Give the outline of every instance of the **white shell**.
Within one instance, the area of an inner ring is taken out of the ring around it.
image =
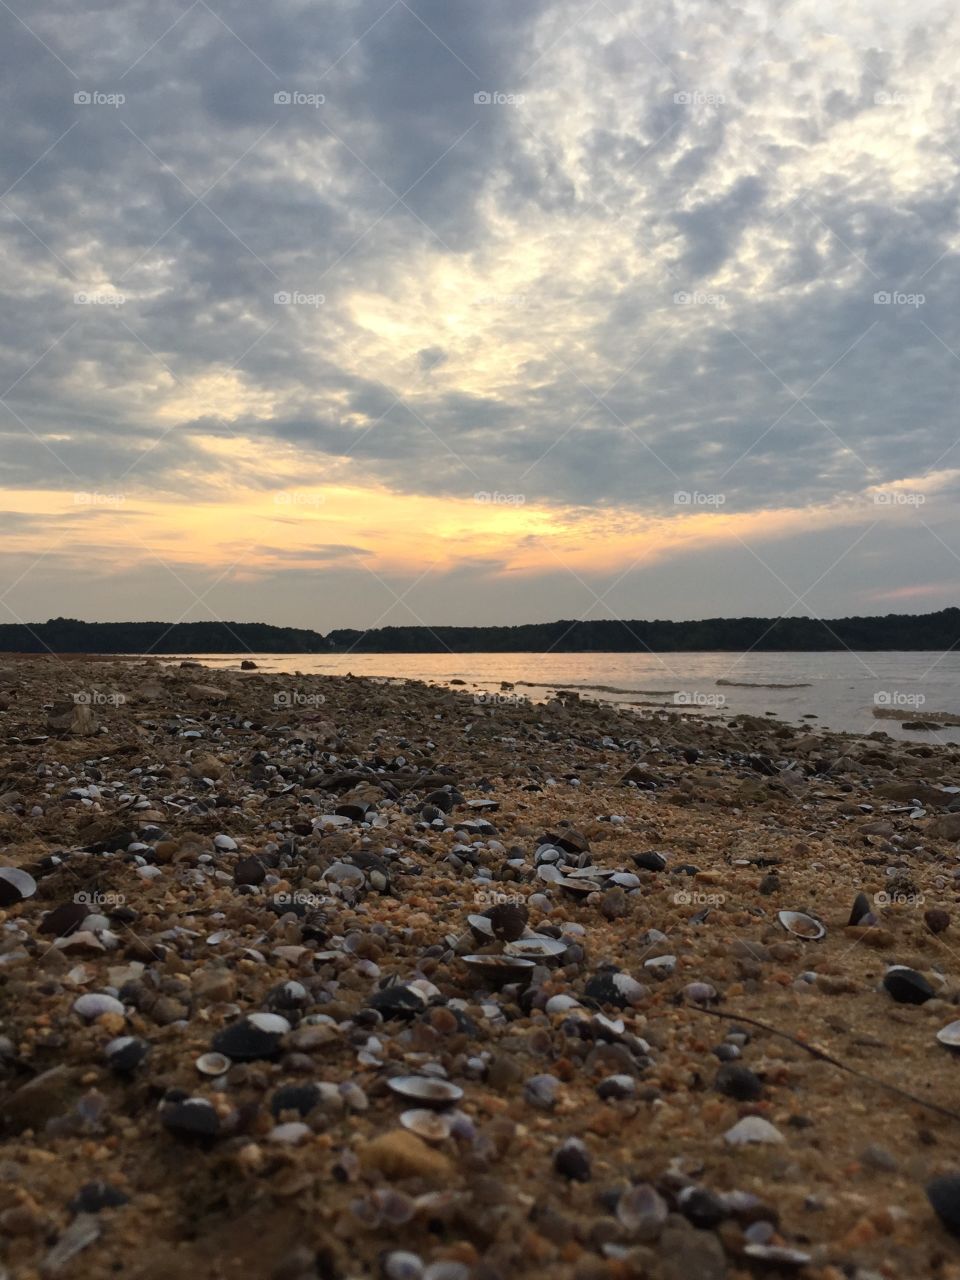
[[[821,922],[813,917],[801,912],[786,910],[778,913],[778,921],[785,930],[795,936],[807,941],[816,941],[822,939],[826,934],[826,929]]]
[[[117,999],[105,993],[88,993],[81,996],[74,1002],[73,1011],[86,1021],[91,1021],[105,1014],[118,1014],[123,1015],[125,1012],[123,1004]]]
[[[568,943],[548,937],[530,937],[518,939],[505,945],[503,950],[506,955],[545,960],[558,958],[568,950]]]
[[[249,1015],[246,1020],[249,1024],[261,1031],[269,1033],[283,1035],[291,1030],[291,1025],[287,1019],[277,1014],[262,1012],[257,1012]]]
[[[12,867],[0,867],[0,878],[12,885],[19,895],[19,901],[34,896],[37,888],[36,880],[23,869]]]
[[[723,1135],[725,1140],[731,1146],[742,1146],[752,1144],[779,1144],[784,1142],[784,1137],[776,1127],[768,1121],[758,1115],[748,1115],[742,1119]]]
[[[422,1108],[404,1111],[400,1117],[400,1122],[403,1127],[428,1142],[439,1142],[449,1137],[453,1126],[450,1114]]]
[[[195,1065],[197,1069],[201,1074],[214,1077],[222,1075],[229,1070],[232,1064],[232,1060],[224,1054],[213,1052],[208,1052],[197,1058]]]
[[[960,1050],[960,1020],[955,1020],[945,1026],[936,1033],[936,1039],[943,1045],[951,1049]]]
[[[455,1085],[443,1080],[430,1077],[413,1075],[393,1077],[387,1081],[388,1087],[395,1093],[405,1098],[418,1102],[423,1106],[440,1108],[453,1105],[463,1099],[463,1090]]]
[[[492,955],[474,954],[462,957],[462,961],[471,968],[491,976],[506,980],[512,975],[518,978],[528,974],[535,966],[535,961],[511,955]]]

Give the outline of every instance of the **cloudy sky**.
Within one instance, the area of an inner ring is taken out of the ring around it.
[[[318,627],[625,617],[923,612],[956,603],[960,571],[960,265],[957,213],[960,184],[960,16],[953,5],[605,0],[275,0],[123,0],[0,0],[0,289],[0,620],[237,618]]]

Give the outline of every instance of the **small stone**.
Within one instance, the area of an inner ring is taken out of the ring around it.
[[[886,1172],[896,1172],[898,1168],[898,1162],[891,1152],[878,1144],[869,1144],[860,1154],[860,1162],[871,1168]]]
[[[948,911],[938,908],[931,908],[924,912],[924,920],[927,927],[932,934],[939,934],[946,931],[949,927],[951,922],[951,917]]]
[[[717,1091],[738,1101],[753,1101],[762,1097],[764,1090],[763,1083],[755,1073],[746,1067],[737,1063],[729,1062],[721,1066],[717,1073],[714,1086]]]
[[[953,1235],[960,1236],[960,1174],[948,1174],[933,1179],[926,1185],[926,1193],[931,1205],[945,1228]]]
[[[72,1213],[98,1213],[105,1208],[119,1207],[129,1202],[129,1196],[117,1188],[103,1181],[84,1184],[67,1206]]]
[[[576,1138],[569,1138],[556,1152],[554,1158],[554,1167],[557,1173],[571,1181],[587,1182],[591,1179],[591,1164],[588,1151],[583,1142]]]
[[[724,1139],[730,1146],[740,1146],[752,1144],[779,1144],[785,1141],[783,1136],[775,1126],[760,1116],[751,1115],[743,1118],[724,1134]]]
[[[728,1274],[726,1256],[718,1236],[712,1232],[691,1229],[685,1225],[681,1226],[667,1226],[660,1235],[661,1280],[721,1280]]]
[[[667,1220],[668,1210],[666,1203],[656,1190],[648,1184],[640,1184],[629,1188],[622,1193],[616,1204],[616,1217],[631,1239],[641,1242],[651,1241],[659,1236]]]

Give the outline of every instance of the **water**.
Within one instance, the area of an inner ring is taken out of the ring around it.
[[[897,738],[930,743],[960,743],[960,728],[939,726],[931,731],[902,730],[901,721],[922,721],[925,713],[948,712],[960,716],[960,652],[838,652],[822,653],[738,653],[712,652],[648,654],[592,653],[558,653],[191,655],[212,667],[237,667],[243,656],[251,657],[263,671],[311,674],[346,674],[399,679],[409,678],[442,684],[464,681],[468,692],[490,699],[500,696],[500,681],[513,682],[514,693],[538,702],[561,688],[576,688],[580,695],[621,704],[677,709],[724,718],[740,713],[774,716],[787,722],[863,734],[879,729]],[[876,706],[895,708],[899,718],[876,718]],[[803,687],[741,687],[791,684]]]

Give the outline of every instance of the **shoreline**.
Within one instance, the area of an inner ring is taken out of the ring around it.
[[[36,891],[3,907],[0,1122],[18,1190],[0,1194],[0,1234],[12,1274],[160,1277],[177,1268],[205,1277],[381,1277],[384,1252],[405,1250],[463,1280],[540,1276],[569,1280],[791,1275],[836,1280],[849,1264],[887,1276],[960,1277],[955,1248],[923,1192],[931,1177],[960,1168],[960,1125],[848,1075],[746,1020],[778,1028],[891,1085],[906,1083],[932,1104],[952,1107],[956,1064],[935,1033],[960,1015],[960,964],[954,939],[960,811],[958,748],[813,729],[750,716],[694,720],[668,707],[655,717],[583,700],[481,703],[449,686],[168,665],[174,657],[25,656],[0,669],[0,864],[27,870]],[[463,1092],[448,1109],[400,1122],[417,1104],[386,1081],[424,1075]],[[877,989],[890,963],[920,970],[935,993],[916,1007]],[[522,928],[545,954],[534,963],[463,961],[466,955],[504,956],[504,937]],[[103,1053],[120,1036],[150,1047],[137,1066],[117,1071]],[[807,913],[827,929],[816,943],[784,929],[780,911]],[[208,1076],[195,1063],[229,1045],[233,1063]],[[856,894],[866,893],[874,924],[848,925]],[[105,1182],[123,1201],[92,1209],[98,1196],[82,1187]],[[494,938],[466,918],[493,911]],[[731,1136],[744,1123],[757,1137],[742,1146]]]

